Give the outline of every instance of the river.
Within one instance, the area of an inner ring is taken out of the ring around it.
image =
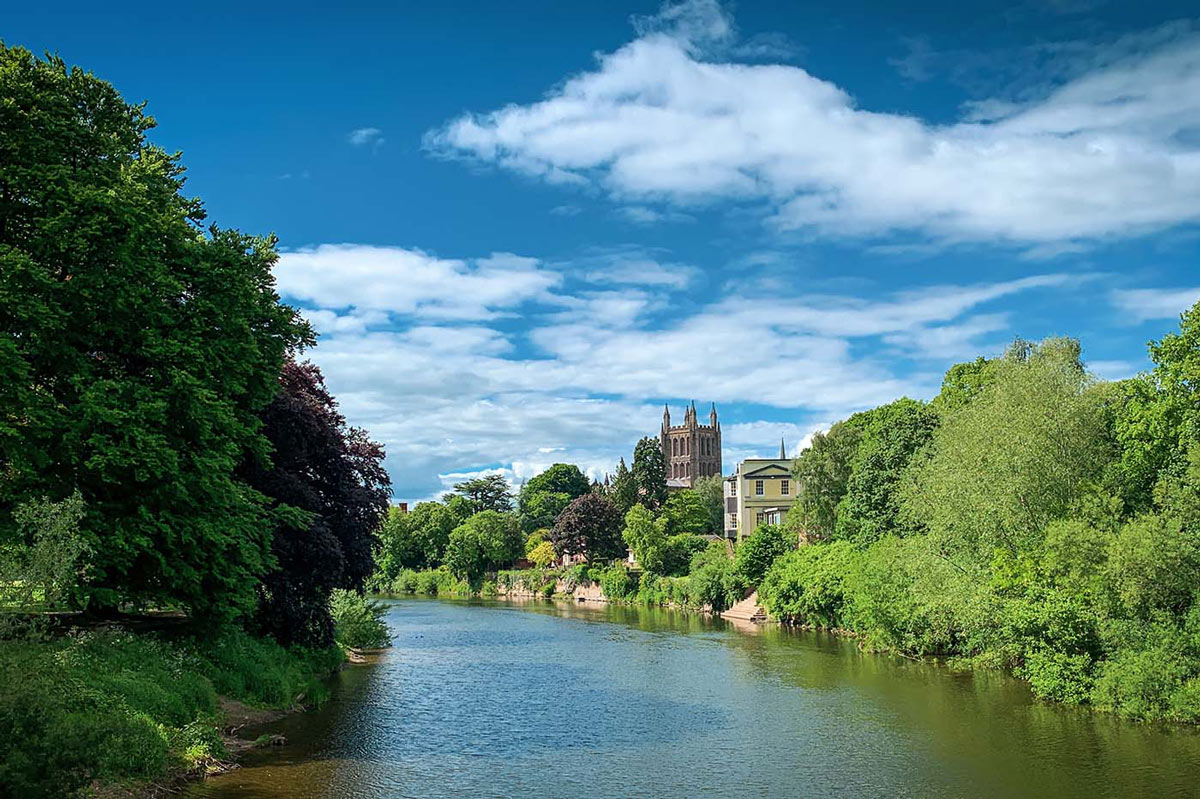
[[[291,717],[269,728],[287,736],[288,746],[253,752],[241,768],[189,788],[190,799],[390,799],[402,797],[536,797],[540,799],[631,797],[1157,797],[1200,795],[1200,735],[1190,728],[1133,724],[1088,711],[1037,702],[1022,683],[998,674],[957,672],[940,665],[859,653],[854,643],[819,633],[790,631],[771,626],[741,630],[723,621],[658,609],[542,602],[518,603],[408,599],[391,602],[388,615],[396,646],[371,664],[347,669],[334,679],[332,700],[318,711]]]

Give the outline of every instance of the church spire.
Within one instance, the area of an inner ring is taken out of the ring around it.
[[[781,437],[780,451],[779,458],[780,460],[784,460],[787,458],[785,448],[784,438]]]
[[[666,403],[664,403],[663,422],[663,429],[666,430],[670,428],[671,424],[670,414],[669,409],[669,405]]]

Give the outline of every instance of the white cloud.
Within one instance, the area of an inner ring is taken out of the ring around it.
[[[1166,37],[1146,39],[1146,48],[1102,61],[1037,100],[1015,103],[1002,98],[974,104],[970,116],[939,126],[914,116],[861,109],[845,90],[798,67],[705,60],[732,36],[732,22],[714,1],[670,5],[650,22],[640,21],[638,39],[600,58],[596,69],[570,78],[539,102],[461,117],[426,135],[428,148],[445,156],[471,158],[556,182],[596,183],[622,201],[658,200],[687,206],[724,197],[764,204],[775,226],[835,236],[870,236],[913,230],[943,241],[994,241],[1043,246],[1034,255],[1051,254],[1050,245],[1140,234],[1200,219],[1200,33],[1175,25]]]
[[[1112,292],[1111,299],[1115,306],[1130,316],[1135,323],[1156,319],[1176,319],[1200,300],[1200,286],[1191,288],[1161,289],[1137,289],[1117,290]]]
[[[376,148],[384,143],[383,132],[381,129],[374,127],[363,127],[352,130],[347,136],[347,140],[352,146],[359,147],[369,147]]]
[[[441,259],[419,250],[346,244],[326,245],[282,253],[275,272],[280,291],[287,297],[320,307],[370,309],[442,319],[491,319],[528,301],[546,298],[551,288],[561,283],[561,274],[542,268],[537,260],[503,253],[469,261]]]
[[[929,396],[936,392],[946,362],[1005,328],[1005,317],[982,306],[1019,292],[1065,287],[1068,278],[1050,274],[991,284],[933,286],[869,298],[847,294],[806,294],[794,285],[771,289],[735,285],[707,305],[680,293],[694,274],[690,267],[665,263],[657,252],[634,250],[586,253],[576,264],[502,255],[481,259],[442,259],[419,251],[337,244],[283,255],[276,270],[283,292],[306,303],[304,312],[323,336],[310,356],[322,369],[347,418],[385,444],[399,499],[418,499],[445,489],[440,476],[498,470],[520,481],[557,461],[574,462],[595,478],[612,469],[642,435],[657,433],[663,398],[774,406],[792,417],[791,423],[745,421],[726,425],[727,466],[742,457],[775,453],[781,434],[796,452],[813,430],[795,421],[832,419],[903,396]]]

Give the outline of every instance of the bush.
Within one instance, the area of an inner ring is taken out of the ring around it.
[[[721,612],[743,598],[749,583],[736,569],[734,561],[730,559],[724,542],[714,541],[702,552],[694,556],[686,585],[688,595],[681,604],[686,607],[709,608],[714,612]]]
[[[383,619],[387,609],[383,603],[366,597],[356,592],[335,589],[331,597],[331,613],[335,626],[335,639],[342,646],[357,648],[380,648],[390,646],[391,638],[389,630]]]
[[[621,601],[625,600],[636,592],[637,583],[626,566],[622,563],[617,563],[602,571],[599,575],[599,582],[603,595],[610,600]]]
[[[736,567],[740,576],[751,585],[757,585],[777,558],[796,548],[796,542],[794,534],[777,525],[761,524],[738,546],[735,558]]]
[[[814,544],[789,552],[774,562],[759,586],[759,600],[772,616],[786,622],[830,628],[845,626],[847,596],[846,581],[859,570],[859,552],[853,545],[843,540],[829,544]]]

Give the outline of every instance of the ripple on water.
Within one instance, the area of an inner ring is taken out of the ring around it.
[[[193,799],[310,799],[408,797],[736,797],[757,796],[854,797],[1044,797],[1191,796],[1200,778],[1200,740],[1193,731],[1128,724],[1087,712],[1035,703],[1021,684],[1001,676],[956,673],[939,666],[860,654],[851,644],[828,636],[770,628],[748,635],[711,620],[658,610],[591,606],[400,600],[388,611],[396,646],[375,665],[345,670],[336,680],[333,700],[324,709],[275,724],[290,740],[288,747],[254,754],[241,769],[190,789]]]

